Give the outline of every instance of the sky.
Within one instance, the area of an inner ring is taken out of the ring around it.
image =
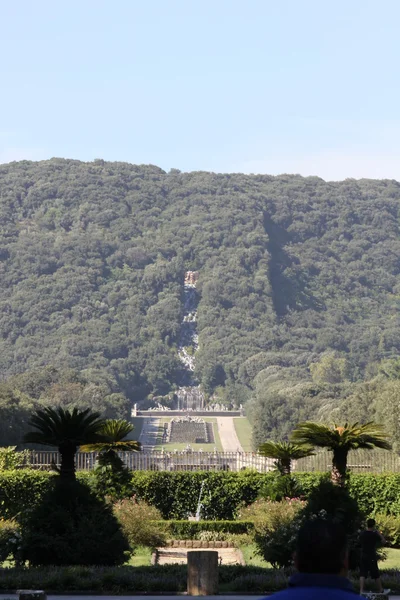
[[[156,165],[166,170],[230,172],[315,175],[330,180],[361,177],[400,179],[400,0],[0,0],[0,83],[0,163],[61,157],[90,161],[97,159]]]

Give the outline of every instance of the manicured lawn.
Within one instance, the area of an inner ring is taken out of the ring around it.
[[[387,559],[379,563],[379,569],[400,569],[400,549],[394,548],[388,548],[384,551],[387,553]]]
[[[223,450],[219,435],[215,417],[201,417],[207,422],[212,422],[215,443],[205,444],[189,444],[195,452],[201,449],[205,452],[212,452],[215,448],[221,453]],[[159,450],[163,449],[169,452],[176,450],[174,449],[181,451],[185,449],[187,445],[186,443],[162,443],[162,435],[164,428],[164,424],[168,423],[171,419],[171,417],[163,417],[160,419],[157,443],[155,449]]]
[[[252,429],[247,417],[234,417],[233,419],[236,432],[242,447],[245,452],[250,452],[253,450],[252,445]]]
[[[126,565],[138,567],[141,566],[151,566],[151,555],[152,553],[150,548],[141,546],[136,549],[135,553],[126,564]]]
[[[256,554],[256,547],[255,543],[240,547],[243,555],[246,565],[261,567],[265,567],[269,568],[272,566],[261,558],[261,557]],[[392,569],[400,569],[400,549],[394,548],[386,548],[385,551],[387,554],[387,559],[379,563],[379,567],[381,570]]]
[[[271,565],[267,562],[260,556],[256,555],[256,544],[252,542],[252,544],[241,546],[240,549],[242,552],[244,560],[246,565],[257,566],[255,567],[271,568]]]

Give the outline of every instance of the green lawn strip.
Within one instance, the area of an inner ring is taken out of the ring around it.
[[[138,441],[143,427],[144,422],[144,418],[140,417],[132,417],[131,416],[130,421],[134,426],[134,430],[129,434],[128,439]]]
[[[190,445],[193,450],[197,452],[201,449],[205,452],[213,452],[216,447],[218,452],[222,452],[223,450],[217,426],[217,421],[215,417],[202,417],[205,421],[213,424],[214,442],[209,444],[203,443],[196,444],[192,442]],[[172,452],[175,450],[182,451],[187,447],[188,443],[162,443],[162,436],[164,428],[164,424],[170,421],[172,417],[161,417],[160,422],[155,450],[159,451],[163,449],[165,451]]]
[[[262,557],[256,554],[256,543],[250,544],[239,547],[242,552],[246,565],[257,566],[255,567],[271,568],[271,565],[265,561]],[[382,570],[395,569],[400,571],[400,549],[394,548],[384,548],[387,555],[386,560],[380,562],[378,567]]]
[[[130,558],[126,565],[137,567],[146,566],[151,566],[151,559],[152,551],[149,547],[141,546],[136,549],[134,553]]]
[[[248,421],[247,417],[234,417],[233,420],[235,429],[241,445],[245,452],[250,452],[253,450],[252,443],[252,428],[249,421]]]
[[[379,568],[383,570],[390,569],[400,569],[400,549],[396,548],[385,548],[385,552],[387,556],[386,560],[379,562]]]
[[[239,548],[242,552],[244,560],[246,565],[265,568],[271,568],[271,565],[267,562],[260,556],[255,553],[257,548],[255,543],[251,543],[253,544],[244,545]]]

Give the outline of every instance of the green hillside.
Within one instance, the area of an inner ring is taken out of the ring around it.
[[[216,392],[222,402],[245,405],[254,425],[254,444],[268,437],[285,437],[300,418],[378,418],[386,423],[395,441],[399,426],[391,416],[398,392],[400,336],[399,220],[400,184],[395,181],[354,180],[332,183],[313,177],[228,174],[165,172],[154,166],[54,159],[49,161],[0,164],[0,376],[5,382],[0,387],[0,413],[17,431],[35,404],[87,405],[118,416],[128,414],[131,403],[151,395],[164,395],[179,386],[181,365],[175,348],[183,311],[183,273],[190,269],[200,271],[198,316],[199,348],[196,357],[196,374],[207,395]],[[0,435],[11,435],[9,426]]]

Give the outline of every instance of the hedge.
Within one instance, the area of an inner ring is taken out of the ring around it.
[[[208,519],[230,520],[234,519],[239,506],[244,503],[249,504],[255,501],[258,496],[260,488],[271,475],[263,475],[251,470],[237,473],[221,471],[217,472],[174,472],[138,471],[132,473],[133,487],[137,496],[159,509],[164,519],[186,519],[188,515],[196,513],[201,487],[203,483],[201,501],[202,507],[201,514],[202,518]]]
[[[201,515],[204,520],[234,520],[241,504],[249,504],[255,501],[261,489],[274,474],[261,474],[250,470],[237,473],[231,472],[172,472],[140,471],[132,472],[132,486],[137,497],[158,508],[164,519],[186,519],[189,513],[196,514],[200,491],[203,482],[203,490],[201,500],[202,508]],[[0,472],[0,518],[11,518],[35,505],[47,490],[54,474],[26,469]],[[350,474],[348,483],[350,495],[358,500],[361,510],[366,514],[391,514],[400,517],[400,474],[384,473],[380,474]],[[305,495],[323,479],[330,476],[326,473],[296,473],[295,475]],[[77,475],[80,481],[90,483],[94,472],[82,472]]]
[[[254,523],[246,521],[202,521],[170,520],[168,521],[156,521],[157,525],[164,530],[166,534],[173,538],[182,540],[191,539],[197,539],[202,531],[215,532],[235,535],[248,533],[254,529]]]

